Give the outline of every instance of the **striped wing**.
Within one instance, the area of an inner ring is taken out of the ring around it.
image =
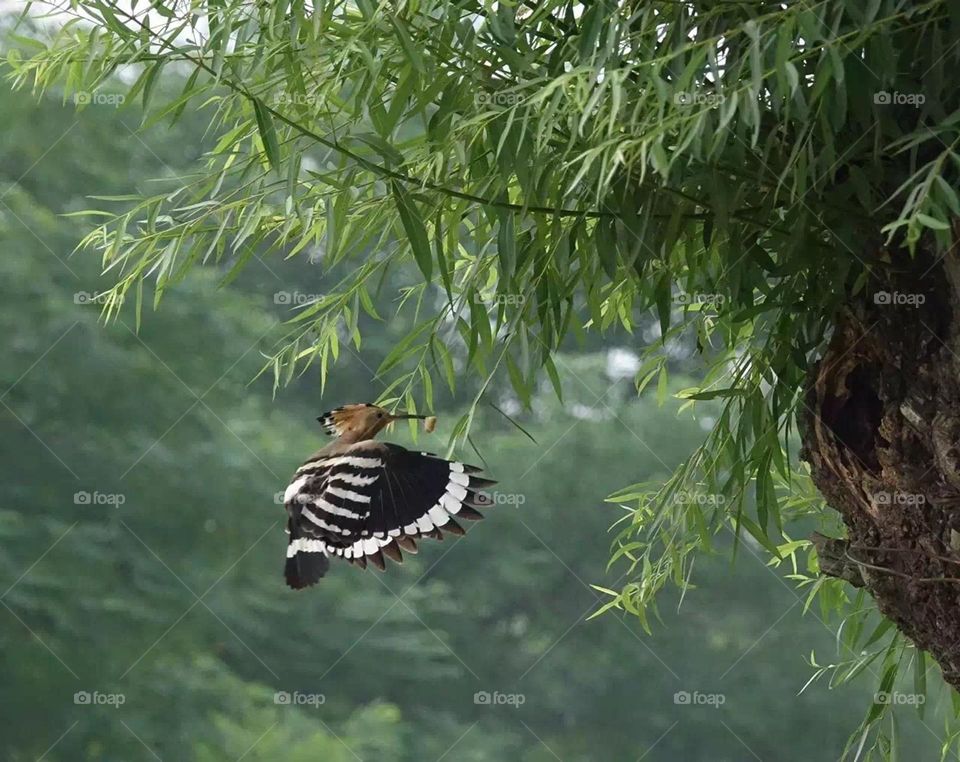
[[[302,465],[285,493],[290,539],[288,547],[287,580],[291,587],[302,587],[315,583],[327,570],[329,556],[338,556],[365,568],[368,560],[382,570],[385,566],[384,556],[402,562],[401,548],[416,553],[416,540],[426,536],[442,540],[444,530],[458,535],[465,532],[453,517],[472,519],[483,518],[475,508],[491,505],[491,500],[478,491],[496,482],[477,476],[478,467],[441,459],[430,453],[414,452],[394,444],[365,442],[343,453],[321,457]]]

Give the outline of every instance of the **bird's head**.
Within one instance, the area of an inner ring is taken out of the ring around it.
[[[404,413],[391,413],[383,408],[369,403],[343,405],[320,416],[316,419],[321,423],[328,434],[335,436],[346,442],[358,442],[374,438],[380,431],[393,421],[409,419],[425,419],[426,416]]]

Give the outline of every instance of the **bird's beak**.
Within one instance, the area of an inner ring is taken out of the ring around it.
[[[419,419],[421,420],[427,417],[425,415],[421,415],[405,413],[399,413],[395,414],[391,414],[391,421],[411,419]]]

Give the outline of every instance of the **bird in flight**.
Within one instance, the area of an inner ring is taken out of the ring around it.
[[[418,538],[430,537],[441,541],[444,532],[460,535],[466,533],[453,517],[471,520],[483,518],[476,508],[492,506],[491,498],[479,491],[497,482],[476,475],[482,469],[459,462],[445,460],[427,452],[415,452],[398,445],[375,440],[377,433],[396,420],[425,419],[429,431],[435,419],[405,413],[393,414],[376,405],[365,403],[341,406],[317,418],[334,441],[312,455],[296,471],[284,494],[289,538],[284,576],[289,587],[299,589],[315,584],[329,569],[329,557],[334,555],[365,569],[368,562],[383,571],[386,557],[402,563],[402,549],[416,554]]]

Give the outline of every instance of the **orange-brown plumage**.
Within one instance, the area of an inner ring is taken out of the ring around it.
[[[347,404],[329,412],[318,418],[330,434],[336,435],[340,444],[352,444],[374,438],[381,430],[394,421],[408,419],[425,419],[426,416],[404,413],[392,413],[381,407],[368,403]]]

